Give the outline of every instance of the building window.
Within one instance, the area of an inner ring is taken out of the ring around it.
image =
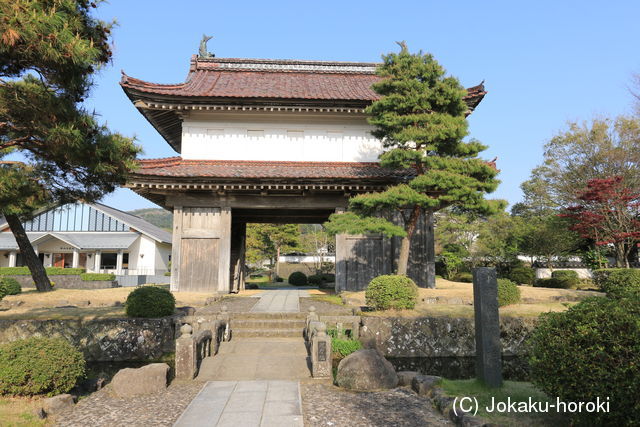
[[[116,269],[117,261],[117,254],[115,253],[102,253],[101,256],[100,269]]]
[[[127,252],[123,253],[122,262],[122,268],[125,269],[129,269],[129,253],[125,253]]]

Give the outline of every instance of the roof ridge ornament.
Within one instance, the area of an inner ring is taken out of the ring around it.
[[[213,36],[208,36],[204,33],[200,43],[198,57],[201,58],[205,59],[210,58],[214,58],[215,54],[212,53],[207,51],[207,43],[211,38],[212,40]]]

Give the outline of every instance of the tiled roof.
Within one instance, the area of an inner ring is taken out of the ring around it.
[[[375,73],[376,63],[358,63],[314,61],[241,59],[219,58],[204,59],[193,56],[189,74],[185,83],[175,84],[157,84],[130,77],[123,73],[121,84],[125,91],[164,96],[194,98],[242,98],[257,99],[358,101],[368,103],[380,98],[371,88],[371,84],[381,79]],[[468,89],[467,101],[473,109],[486,93],[482,84]]]
[[[179,157],[140,160],[139,167],[133,177],[134,181],[145,177],[202,178],[233,179],[239,180],[256,178],[263,179],[281,179],[285,178],[317,180],[326,179],[359,179],[380,180],[401,179],[412,175],[411,170],[401,170],[384,168],[376,163],[334,162],[302,162],[280,161],[242,161],[220,160],[186,160]]]

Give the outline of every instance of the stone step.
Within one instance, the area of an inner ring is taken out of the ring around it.
[[[259,312],[245,312],[243,313],[231,313],[231,319],[235,320],[262,319],[290,319],[294,320],[298,319],[306,319],[308,313],[277,312],[279,313]]]
[[[270,337],[291,337],[291,338],[303,336],[303,331],[301,328],[291,329],[232,329],[232,338],[263,337],[261,338]]]
[[[231,320],[231,330],[248,329],[296,329],[300,330],[304,328],[306,324],[304,319],[235,319]]]

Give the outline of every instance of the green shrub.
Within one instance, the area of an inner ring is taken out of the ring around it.
[[[0,302],[6,295],[6,289],[5,291],[4,287],[0,286]]]
[[[444,277],[448,280],[452,280],[464,262],[462,258],[456,253],[452,252],[445,251],[440,254],[440,261],[442,262],[444,269],[443,273]]]
[[[453,281],[458,282],[468,283],[472,283],[473,281],[473,277],[472,273],[468,272],[459,272],[453,277]]]
[[[81,273],[80,277],[82,281],[113,281],[115,280],[115,276],[114,274],[98,273]]]
[[[296,271],[296,272],[291,273],[288,279],[288,283],[295,286],[303,286],[308,284],[308,280],[306,275],[304,273]]]
[[[377,310],[384,310],[392,308],[397,309],[414,309],[418,296],[418,288],[414,282],[409,278],[405,276],[395,275],[383,275],[375,278],[370,282],[365,292],[366,304],[371,307]]]
[[[52,267],[48,267],[45,269],[48,275],[79,275],[86,272],[86,270],[82,268],[70,268]]]
[[[500,307],[518,303],[521,298],[521,294],[520,290],[517,285],[513,282],[507,279],[498,279],[497,282],[498,304]]]
[[[640,270],[636,269],[609,269],[604,273],[600,273],[601,275],[598,279],[598,284],[601,290],[612,296],[619,296],[626,291],[636,289],[640,290]]]
[[[331,273],[324,273],[320,276],[322,276],[323,281],[330,283],[334,283],[335,281],[335,274]]]
[[[19,395],[32,395],[45,394],[50,396],[68,392],[85,373],[85,361],[81,352],[63,338],[33,337],[0,345],[0,394]]]
[[[8,277],[4,277],[0,276],[0,288],[3,288],[5,295],[16,295],[21,293],[22,291],[20,283],[15,279]]]
[[[28,268],[29,267],[0,267],[0,275],[29,275],[31,274]]]
[[[566,289],[575,288],[580,282],[579,277],[576,271],[570,270],[557,270],[552,272],[552,278],[568,282],[562,287]]]
[[[517,284],[533,285],[535,278],[535,269],[528,267],[515,267],[510,271],[509,275],[509,279]]]
[[[322,275],[314,274],[316,275],[312,275],[308,276],[308,283],[312,285],[320,286],[323,282],[323,278]]]
[[[338,329],[327,329],[327,335],[331,336],[332,353],[336,353],[342,357],[345,357],[354,352],[362,348],[362,344],[359,340],[344,336],[344,334],[339,334],[344,337],[338,338]]]
[[[543,278],[535,280],[534,287],[554,288],[561,289],[570,289],[571,282],[566,280],[554,278]]]
[[[619,298],[590,297],[562,312],[543,313],[529,340],[531,377],[534,383],[549,396],[558,397],[565,402],[592,401],[609,399],[610,409],[609,413],[574,413],[576,424],[593,425],[633,425],[640,420],[640,408],[637,393],[640,388],[640,292],[630,292]]]
[[[275,280],[276,282],[280,283],[284,282],[284,279],[281,277],[276,277]]]
[[[154,286],[142,286],[131,292],[128,297],[125,304],[125,309],[127,316],[132,317],[154,318],[172,315],[175,310],[175,299],[172,293],[166,289]]]

